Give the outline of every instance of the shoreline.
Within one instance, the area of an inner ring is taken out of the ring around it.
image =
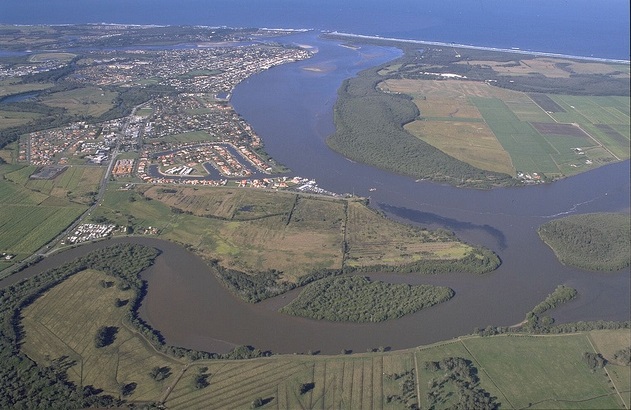
[[[630,64],[631,60],[613,59],[596,57],[580,56],[558,53],[524,50],[520,49],[491,47],[470,45],[455,43],[420,40],[393,38],[371,35],[365,35],[348,33],[333,31],[330,32],[322,31],[322,34],[334,36],[344,37],[352,39],[377,40],[389,42],[400,42],[413,44],[437,46],[460,48],[489,51],[546,57],[566,58],[573,59],[607,63]]]
[[[491,51],[546,57],[566,58],[607,63],[630,64],[631,60],[607,58],[588,56],[582,56],[559,53],[526,50],[518,48],[506,48],[470,45],[450,42],[431,41],[427,40],[406,39],[391,37],[384,37],[377,35],[366,35],[349,33],[336,31],[320,30],[313,28],[281,28],[257,27],[258,30],[270,32],[272,33],[277,31],[286,32],[290,35],[295,34],[305,33],[313,31],[326,35],[330,35],[344,37],[353,39],[378,40],[390,42],[401,42],[414,44],[439,46]],[[135,28],[178,27],[186,27],[189,25],[169,25],[147,24],[118,23],[106,22],[92,22],[90,23],[70,23],[48,24],[30,24],[0,23],[0,27],[5,26],[25,27],[66,26],[78,26],[83,25],[100,26],[115,26]],[[230,29],[241,29],[244,27],[215,26],[198,25],[190,25],[189,27],[213,29],[229,28]]]

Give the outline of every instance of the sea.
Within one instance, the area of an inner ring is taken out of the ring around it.
[[[396,38],[455,43],[489,47],[510,48],[591,57],[630,60],[629,0],[387,0],[116,0],[1,0],[0,5],[0,24],[48,24],[115,23],[150,25],[186,25],[283,28],[326,30]]]

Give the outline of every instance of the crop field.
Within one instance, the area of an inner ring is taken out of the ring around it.
[[[49,291],[24,310],[22,323],[25,330],[25,338],[22,347],[23,351],[40,364],[48,365],[58,359],[68,367],[68,378],[80,388],[90,385],[103,389],[105,393],[119,398],[121,384],[136,383],[136,388],[128,398],[135,401],[157,401],[183,368],[184,364],[176,359],[157,353],[145,339],[127,325],[124,318],[128,306],[117,307],[115,303],[117,298],[124,301],[131,297],[131,290],[123,291],[116,286],[118,280],[101,272],[89,270],[74,275]],[[113,343],[100,349],[95,346],[95,336],[100,326],[111,326],[117,329]],[[151,378],[150,371],[156,367],[170,367],[171,376],[160,382]],[[101,286],[102,281],[111,282],[107,287]]]
[[[52,239],[75,220],[86,208],[82,205],[69,202],[68,199],[52,196],[47,193],[24,187],[29,184],[28,176],[34,171],[34,167],[27,167],[3,165],[0,169],[0,173],[5,179],[0,181],[0,205],[3,209],[0,213],[0,251],[15,255],[10,263],[4,263],[0,267],[4,268],[30,255]]]
[[[64,171],[60,173],[51,179],[30,179],[30,176],[36,173],[38,168],[34,166],[26,166],[5,174],[5,178],[30,190],[33,194],[32,195],[40,193],[50,197],[58,198],[63,201],[70,201],[82,204],[88,204],[92,199],[92,194],[98,190],[100,181],[104,173],[104,169],[100,167],[88,166],[72,166],[66,167]]]
[[[100,89],[96,87],[85,87],[68,91],[58,92],[41,98],[43,103],[50,106],[64,108],[68,110],[70,114],[92,116],[98,116],[105,113],[113,107],[113,100],[116,98],[117,94],[113,92]]]
[[[31,180],[27,185],[28,188],[47,193],[52,196],[59,197],[65,197],[72,201],[87,204],[91,202],[93,197],[91,193],[98,191],[99,184],[104,173],[104,169],[97,167],[89,167],[73,166],[66,169],[62,174],[51,180]]]
[[[80,206],[69,207],[49,206],[5,205],[0,216],[0,251],[18,255],[18,260],[29,255],[51,240],[74,221],[86,209]]]
[[[479,168],[511,175],[514,173],[511,158],[498,141],[493,133],[484,122],[444,121],[425,121],[415,121],[406,125],[405,129],[412,134],[417,136],[424,141],[455,158]]]
[[[349,408],[400,409],[405,408],[401,403],[387,403],[387,396],[401,395],[400,381],[391,377],[394,373],[401,374],[412,369],[414,365],[412,354],[408,353],[382,354],[317,358],[308,356],[284,357],[243,362],[204,362],[197,366],[189,368],[168,398],[166,407],[176,409],[220,409],[224,408],[247,409],[256,398],[261,398],[266,404],[263,408],[285,409],[304,408]],[[201,389],[195,389],[193,379],[201,366],[207,368],[209,386]],[[302,384],[310,384],[310,390],[301,394]]]
[[[453,157],[482,169],[514,175],[517,171],[542,173],[552,177],[575,174],[614,161],[626,159],[630,157],[629,140],[629,99],[625,97],[593,97],[517,92],[474,81],[389,79],[378,85],[384,91],[410,95],[420,111],[422,118],[406,125],[405,130]],[[566,67],[579,70],[596,69],[610,74],[618,69],[610,65],[591,63],[573,63],[569,65],[559,65],[552,60],[536,59],[520,62],[520,66],[495,62],[481,62],[503,73],[510,69],[517,75],[526,69],[530,70],[541,69],[546,76],[559,77],[563,73],[570,75]],[[628,69],[620,75],[629,76]],[[581,148],[581,153],[574,148]]]

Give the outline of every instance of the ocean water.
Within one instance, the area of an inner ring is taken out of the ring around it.
[[[0,5],[0,23],[17,24],[54,24],[110,22],[136,24],[173,24],[241,27],[308,28],[322,30],[334,30],[359,34],[467,44],[505,48],[516,47],[529,50],[629,60],[629,0],[388,0],[136,0],[1,0]]]

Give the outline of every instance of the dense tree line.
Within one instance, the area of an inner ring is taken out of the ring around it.
[[[450,403],[449,409],[476,410],[487,410],[496,409],[501,406],[496,397],[492,396],[480,386],[477,374],[477,370],[471,361],[460,357],[449,357],[437,362],[425,362],[425,369],[432,372],[441,372],[442,376],[432,379],[430,382],[427,397],[430,408],[434,408],[439,405],[443,406],[447,403]],[[457,394],[449,394],[455,390]]]
[[[593,371],[597,369],[602,368],[607,364],[607,360],[599,353],[591,352],[585,352],[583,355],[583,359],[591,370]]]
[[[593,214],[575,215],[551,221],[544,224],[538,229],[539,235],[545,243],[549,245],[562,263],[585,269],[613,271],[629,267],[631,255],[631,219],[629,214],[607,213]]]
[[[559,285],[554,292],[548,295],[545,300],[535,306],[531,311],[527,313],[526,318],[527,322],[525,326],[532,329],[549,327],[554,321],[550,316],[541,316],[546,312],[554,308],[575,298],[578,294],[576,289],[563,285]]]
[[[217,260],[213,260],[208,263],[215,270],[218,277],[226,287],[242,299],[251,303],[256,303],[268,298],[276,296],[296,288],[329,276],[341,274],[338,270],[329,270],[315,271],[305,275],[301,276],[297,282],[287,282],[280,279],[282,272],[273,269],[251,275],[243,272],[222,267]]]
[[[419,409],[419,405],[417,401],[416,388],[416,376],[414,368],[401,373],[389,374],[385,374],[384,377],[387,380],[398,380],[399,382],[400,394],[388,395],[386,398],[386,403],[396,403],[406,406],[404,407],[412,410]]]
[[[365,322],[378,322],[398,318],[403,316],[448,300],[455,295],[451,288],[428,285],[421,285],[393,284],[382,282],[372,282],[368,278],[359,276],[343,276],[320,280],[307,286],[296,299],[281,309],[281,312],[297,316],[336,321]]]
[[[525,333],[542,334],[562,334],[591,331],[596,330],[608,330],[631,329],[631,321],[610,321],[601,320],[597,321],[583,321],[560,324],[556,324],[547,326],[541,326],[534,328],[524,327],[488,326],[484,329],[478,328],[473,329],[473,333],[482,336],[490,336],[515,333],[521,334]]]

